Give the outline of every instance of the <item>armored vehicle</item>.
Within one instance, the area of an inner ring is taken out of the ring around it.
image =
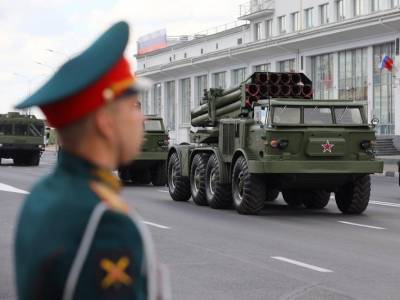
[[[323,209],[328,203],[333,191],[339,210],[347,214],[361,214],[369,203],[371,185],[370,174],[383,171],[383,163],[375,160],[374,153],[375,132],[373,126],[368,124],[365,103],[349,101],[328,100],[322,101],[313,100],[312,83],[303,73],[286,73],[256,72],[238,87],[227,91],[212,89],[205,91],[203,104],[191,112],[192,121],[191,144],[173,145],[169,150],[167,163],[168,186],[171,197],[176,201],[188,201],[191,196],[197,205],[207,205],[216,209],[228,208],[233,205],[239,214],[257,214],[265,207],[266,202],[275,200],[281,191],[286,203],[292,206],[303,206],[314,209]]]
[[[162,118],[155,116],[146,116],[146,119],[144,123],[145,137],[145,141],[142,147],[142,153],[137,159],[128,166],[120,167],[118,171],[119,176],[124,182],[131,181],[135,183],[146,184],[152,183],[155,186],[161,186],[166,185],[166,167],[165,163],[167,158],[169,141],[168,133],[165,129]]]
[[[15,165],[30,165],[35,166],[39,165],[41,155],[45,148],[45,121],[38,119],[33,115],[26,115],[15,112],[10,112],[7,114],[0,114],[0,158],[9,158],[13,159]]]

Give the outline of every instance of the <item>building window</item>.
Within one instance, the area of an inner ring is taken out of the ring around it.
[[[385,69],[381,70],[379,66],[384,54],[393,57],[394,55],[394,43],[385,43],[385,44],[374,46],[373,53],[374,60],[373,77],[373,107],[372,114],[380,120],[379,124],[376,129],[378,134],[394,134],[394,116],[393,89],[394,83],[392,77],[392,72]]]
[[[305,21],[306,29],[308,29],[314,27],[314,8],[310,8],[305,10]]]
[[[300,30],[300,23],[299,16],[299,12],[294,12],[296,13],[292,13],[292,31],[295,32]]]
[[[139,100],[141,104],[141,108],[144,114],[149,114],[150,108],[149,94],[149,90],[144,90],[146,91],[142,91],[139,95]]]
[[[204,49],[202,47],[200,52],[202,53],[200,54],[204,54]]]
[[[175,130],[175,110],[176,112],[175,106],[176,108],[175,101],[175,81],[170,81],[165,83],[165,107],[164,112],[166,123],[166,125],[167,129],[171,130]]]
[[[366,101],[368,98],[368,81],[367,58],[367,48],[360,48],[358,49],[348,50],[339,52],[339,99],[344,100],[353,100]]]
[[[328,12],[328,4],[323,4],[322,6],[321,4],[319,8],[320,12],[320,24],[323,25],[329,23]]]
[[[261,24],[263,23],[259,22],[257,23],[255,23],[255,28],[254,26],[255,33],[254,31],[255,35],[255,41],[257,41],[261,39]]]
[[[218,42],[217,44],[216,42],[216,48],[218,51],[219,46]]]
[[[184,58],[187,58],[187,53],[185,51],[184,55]]]
[[[254,72],[270,72],[271,70],[271,64],[267,63],[269,64],[263,64],[255,66],[254,70],[256,71]]]
[[[191,119],[190,112],[191,91],[191,82],[190,78],[186,78],[188,79],[184,79],[180,80],[180,106],[181,112],[180,116],[181,118],[180,123],[183,124],[189,124]]]
[[[240,68],[232,71],[232,86],[237,86],[245,80],[246,72],[246,68]]]
[[[266,22],[266,38],[272,37],[273,33],[272,28],[272,21],[273,23],[272,19],[268,20]]]
[[[286,33],[286,16],[282,16],[278,18],[279,33],[282,34]]]
[[[314,98],[318,100],[319,99],[334,99],[333,92],[334,92],[333,85],[333,70],[334,54],[327,54],[325,55],[315,56],[311,58],[312,68],[312,78],[314,90]]]
[[[243,39],[242,38],[238,38],[240,39],[237,39],[237,45],[241,45],[243,43]]]
[[[208,88],[207,75],[202,75],[200,76],[196,76],[195,79],[195,94],[194,101],[195,107],[199,106],[202,99],[204,95],[204,90],[206,90]]]
[[[218,73],[214,73],[212,76],[212,85],[214,88],[218,88],[225,89],[226,87],[226,72],[220,72]]]
[[[353,0],[354,14],[354,16],[360,16],[364,14],[366,10],[365,3],[366,5],[366,1],[364,0]]]
[[[296,72],[296,60],[294,59],[290,59],[288,60],[280,61],[278,64],[279,73],[280,72]]]
[[[157,83],[153,85],[153,96],[151,108],[149,113],[152,114],[156,115],[160,115],[161,111],[161,83]]]
[[[345,0],[337,0],[336,3],[336,11],[337,19],[338,21],[346,19],[345,18],[344,1]]]

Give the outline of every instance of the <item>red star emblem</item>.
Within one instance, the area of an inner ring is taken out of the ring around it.
[[[330,152],[328,153],[332,153],[332,150],[335,145],[330,143],[328,139],[326,142],[326,143],[321,145],[323,149],[322,148],[323,153]]]

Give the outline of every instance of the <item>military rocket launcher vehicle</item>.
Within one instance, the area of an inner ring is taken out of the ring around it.
[[[374,126],[368,123],[366,112],[366,103],[340,100],[313,100],[312,82],[302,73],[256,72],[238,87],[229,90],[213,89],[206,91],[201,106],[191,111],[192,123],[191,138],[190,144],[175,145],[170,148],[167,161],[167,172],[169,193],[174,201],[188,201],[191,197],[197,205],[207,205],[216,209],[228,208],[233,205],[240,214],[258,214],[268,202],[276,199],[281,191],[285,201],[292,206],[302,206],[312,209],[323,209],[328,203],[333,192],[339,209],[345,214],[360,214],[367,208],[370,196],[371,183],[369,174],[383,172],[383,163],[375,159],[374,152],[375,135]]]
[[[35,166],[39,165],[41,156],[45,148],[45,121],[38,119],[33,115],[26,115],[15,112],[10,112],[6,114],[0,114],[0,163],[2,158],[9,158],[13,159],[15,165],[28,165]]]

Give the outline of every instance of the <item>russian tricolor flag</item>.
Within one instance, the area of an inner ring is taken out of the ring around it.
[[[392,58],[387,55],[384,55],[381,62],[379,67],[380,67],[381,70],[386,69],[390,71],[392,71],[394,62]]]

